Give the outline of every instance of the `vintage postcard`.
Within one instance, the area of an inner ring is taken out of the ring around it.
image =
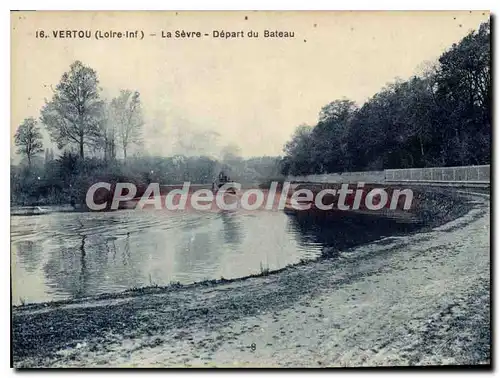
[[[11,11],[11,116],[10,133],[12,364],[13,368],[138,367],[336,368],[458,365],[487,368],[491,367],[490,276],[490,175],[492,114],[490,11]]]

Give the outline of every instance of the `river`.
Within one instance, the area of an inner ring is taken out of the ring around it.
[[[185,284],[208,279],[233,278],[256,274],[266,270],[275,270],[302,260],[315,259],[327,248],[341,249],[382,237],[400,230],[403,225],[387,224],[380,220],[345,217],[326,221],[296,218],[281,211],[226,212],[175,212],[156,210],[122,210],[113,212],[55,212],[39,215],[11,215],[12,304],[40,302],[83,297],[153,285],[167,285],[173,282]]]

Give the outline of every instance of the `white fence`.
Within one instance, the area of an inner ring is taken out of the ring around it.
[[[389,169],[382,171],[350,172],[329,174],[298,176],[289,176],[287,181],[296,182],[323,183],[354,183],[363,182],[368,183],[401,182],[428,183],[455,185],[453,184],[474,184],[485,185],[490,183],[490,165],[480,165],[476,166],[446,167],[424,168],[398,169]]]
[[[398,169],[393,169],[385,170],[385,181],[392,182],[443,182],[452,183],[456,182],[481,183],[490,183],[490,165],[480,165],[478,166],[446,167],[426,168]]]

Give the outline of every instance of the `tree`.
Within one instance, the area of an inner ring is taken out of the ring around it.
[[[286,143],[284,148],[285,156],[282,165],[282,173],[286,175],[290,174],[293,175],[302,175],[320,171],[320,167],[318,163],[314,158],[314,142],[312,137],[313,127],[306,125],[301,125],[296,128],[295,132],[290,141]]]
[[[28,166],[31,166],[32,158],[43,151],[42,136],[38,127],[37,126],[37,121],[32,117],[30,117],[25,119],[21,125],[18,128],[15,135],[15,144],[18,148],[17,153],[24,155],[28,161]]]
[[[96,138],[100,133],[100,123],[103,117],[103,103],[100,99],[97,74],[92,68],[85,66],[79,61],[75,61],[70,67],[70,71],[64,73],[54,92],[53,98],[41,109],[41,121],[46,127],[53,141],[57,143],[58,148],[63,149],[67,144],[77,146],[80,158],[84,158],[84,146],[95,146]]]
[[[354,102],[345,98],[344,99],[331,102],[327,105],[323,106],[319,114],[319,123],[325,124],[331,122],[344,122],[348,120],[348,119],[357,108]]]
[[[112,110],[110,105],[103,100],[103,108],[102,117],[98,125],[98,132],[94,136],[94,148],[99,151],[103,152],[105,162],[115,160],[116,156],[116,142],[117,136],[116,123],[112,116]]]
[[[112,122],[116,123],[117,133],[117,137],[123,150],[124,158],[127,159],[127,149],[132,144],[140,144],[141,140],[143,121],[140,97],[140,95],[138,91],[133,92],[129,90],[121,90],[120,95],[112,100],[111,103]]]
[[[436,99],[442,113],[440,120],[443,125],[443,139],[447,141],[446,157],[450,164],[480,164],[490,161],[491,122],[491,83],[490,60],[490,22],[482,24],[478,31],[473,31],[441,56],[439,60],[440,64],[436,79],[437,84],[436,93]]]
[[[357,110],[356,103],[347,99],[343,99],[334,101],[323,107],[319,114],[319,121],[317,125],[313,130],[314,149],[315,159],[320,165],[320,173],[327,172],[337,172],[347,170],[350,166],[347,151],[347,139],[350,122]]]
[[[301,174],[333,172],[345,170],[378,170],[392,168],[400,168],[486,164],[491,161],[491,113],[490,22],[481,25],[478,31],[471,32],[459,42],[443,53],[435,65],[426,64],[420,77],[414,76],[405,81],[398,79],[384,87],[358,109],[348,100],[333,101],[321,109],[317,125],[310,129],[304,128],[295,133],[285,147],[285,155],[281,162],[283,173]]]

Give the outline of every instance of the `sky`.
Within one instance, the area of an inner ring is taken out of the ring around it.
[[[321,107],[337,99],[348,98],[360,105],[397,77],[404,79],[421,72],[423,67],[437,60],[444,51],[489,18],[488,11],[392,12],[383,11],[363,12],[333,11],[285,12],[246,11],[230,12],[11,12],[11,157],[15,157],[13,137],[18,125],[27,117],[39,117],[41,107],[52,97],[52,90],[74,60],[80,60],[97,71],[103,98],[110,100],[122,89],[138,90],[141,95],[144,114],[144,144],[146,153],[166,156],[177,153],[214,155],[226,145],[237,146],[242,156],[280,155],[284,144],[299,124],[315,125]],[[126,31],[144,32],[144,39],[95,39],[95,32]],[[91,30],[91,39],[54,39],[52,32],[62,30]],[[162,38],[162,33],[177,31],[201,31],[202,38]],[[264,30],[294,32],[294,38],[264,38]],[[213,38],[215,31],[244,32],[245,38]],[[42,29],[49,38],[36,38],[36,32]],[[44,147],[52,147],[49,136],[44,134]],[[247,38],[250,30],[260,33],[258,38]]]

